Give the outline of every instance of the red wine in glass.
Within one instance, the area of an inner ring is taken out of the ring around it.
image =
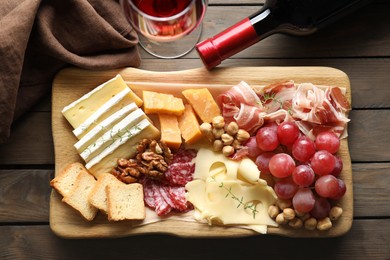
[[[191,0],[132,0],[132,1],[139,10],[147,14],[148,15],[156,17],[169,17],[178,14],[187,8],[191,2]]]
[[[156,57],[165,58],[175,58],[183,56],[191,50],[199,40],[201,32],[201,22],[204,16],[208,2],[208,0],[120,0],[120,3],[127,19],[138,32],[140,45],[148,52]]]

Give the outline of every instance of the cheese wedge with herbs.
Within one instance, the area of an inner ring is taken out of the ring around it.
[[[67,106],[63,108],[62,113],[64,116],[72,126],[74,128],[78,127],[88,118],[100,107],[107,102],[113,97],[125,89],[130,89],[119,74],[117,76],[102,84],[92,90]],[[139,108],[142,104],[142,101],[134,92],[130,90],[129,95],[137,105]]]
[[[122,138],[129,134],[133,127],[143,119],[146,119],[147,117],[141,109],[137,109],[129,114],[122,120],[106,132],[99,138],[95,142],[88,146],[85,150],[81,152],[80,156],[84,159],[85,162],[89,162],[92,158],[96,156],[104,150],[104,149],[117,140]]]
[[[144,119],[131,128],[126,135],[122,136],[122,138],[116,140],[110,145],[106,148],[98,155],[92,159],[86,164],[86,167],[97,179],[100,174],[104,173],[109,172],[117,165],[117,160],[121,158],[129,158],[135,155],[137,145],[142,139],[147,138],[154,139],[159,138],[160,132],[148,119]]]
[[[126,117],[127,115],[138,108],[136,104],[135,103],[131,103],[131,104],[124,107],[120,110],[116,112],[98,124],[78,141],[74,146],[77,150],[80,153],[84,151],[88,146],[96,142],[96,140],[109,130],[116,124]]]
[[[80,125],[75,129],[73,131],[74,135],[79,139],[86,135],[93,128],[98,124],[110,116],[114,113],[120,110],[124,107],[134,102],[131,94],[130,96],[131,91],[128,87],[113,97],[107,102],[100,107],[88,118]]]

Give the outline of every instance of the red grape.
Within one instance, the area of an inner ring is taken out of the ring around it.
[[[302,187],[306,187],[310,186],[313,182],[315,177],[315,174],[313,170],[310,166],[306,165],[298,165],[294,170],[292,174],[292,178],[294,182],[298,185]]]
[[[306,136],[302,136],[295,141],[292,148],[292,153],[295,159],[296,159],[302,162],[307,162],[314,154],[316,150],[314,142]]]
[[[298,137],[300,132],[299,129],[295,123],[291,122],[284,122],[280,124],[277,129],[277,133],[278,139],[281,145],[282,144],[288,146],[288,145],[292,145]]]
[[[265,123],[262,127],[265,128],[263,127],[268,127],[275,131],[277,131],[278,126],[276,122],[269,122]]]
[[[317,179],[315,183],[315,190],[319,196],[326,198],[335,197],[339,194],[340,189],[338,179],[332,175],[324,175]]]
[[[249,147],[248,148],[248,156],[252,158],[256,158],[257,156],[263,152],[263,151],[259,149],[257,145],[256,138],[255,136],[252,136],[246,141],[245,146]]]
[[[336,162],[335,156],[325,150],[321,150],[316,152],[311,159],[310,164],[315,173],[321,176],[329,174],[334,170]]]
[[[292,180],[288,179],[284,179],[275,183],[274,188],[276,195],[281,199],[290,199],[294,196],[298,189],[298,187]]]
[[[315,203],[315,198],[312,192],[309,188],[300,188],[295,194],[292,200],[293,205],[295,210],[299,212],[304,213],[310,212],[313,208]]]
[[[321,197],[317,197],[315,200],[315,203],[313,208],[310,212],[310,215],[315,218],[318,219],[322,219],[328,216],[331,208],[331,206],[329,202],[326,198]]]
[[[337,156],[335,156],[336,161],[335,166],[333,170],[330,174],[336,177],[338,177],[340,174],[343,168],[343,163],[341,158]]]
[[[276,177],[281,178],[287,177],[291,175],[295,168],[295,163],[292,157],[289,155],[285,153],[279,153],[277,154],[276,154],[270,159],[269,164],[269,169],[272,175]]]
[[[258,168],[261,173],[268,174],[270,173],[269,166],[269,162],[271,158],[276,154],[272,152],[266,152],[257,156],[255,162]]]
[[[338,200],[342,198],[344,195],[346,191],[346,186],[344,181],[340,179],[337,179],[339,186],[338,192],[335,196],[331,196],[330,199],[334,200]]]
[[[276,129],[275,129],[271,127],[262,127],[257,131],[256,136],[256,141],[259,148],[264,151],[272,151],[276,149],[278,147],[279,143],[277,136]]]
[[[326,131],[318,134],[315,140],[315,144],[318,150],[325,150],[333,154],[337,152],[339,148],[340,144],[340,140],[339,139],[335,133],[330,131]]]

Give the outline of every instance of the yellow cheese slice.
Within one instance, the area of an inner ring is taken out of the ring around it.
[[[240,161],[232,161],[220,153],[216,153],[209,149],[205,148],[201,148],[198,152],[195,161],[195,169],[194,180],[186,184],[186,197],[195,207],[194,214],[194,218],[201,222],[206,222],[210,224],[215,224],[234,225],[252,229],[261,233],[266,233],[268,226],[277,226],[277,224],[268,214],[268,207],[276,202],[277,197],[274,191],[266,182],[259,178],[260,174],[255,163],[249,159],[244,159]]]
[[[258,183],[251,185],[248,184],[239,180],[226,180],[221,182],[217,181],[209,181],[206,185],[206,207],[202,214],[206,218],[211,218],[226,225],[238,225],[242,224],[249,225],[256,225],[260,224],[272,226],[277,226],[273,219],[268,216],[268,209],[276,200],[268,186]]]

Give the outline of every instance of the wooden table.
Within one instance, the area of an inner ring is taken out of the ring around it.
[[[390,45],[390,1],[381,0],[309,37],[299,38],[282,35],[274,35],[224,62],[223,67],[248,66],[328,66],[340,69],[347,73],[351,82],[353,109],[350,114],[349,143],[353,169],[354,195],[354,219],[352,229],[343,237],[320,239],[297,239],[266,235],[258,235],[242,238],[221,239],[217,238],[200,239],[194,238],[181,238],[162,234],[154,235],[145,235],[116,239],[65,240],[53,234],[49,226],[49,201],[51,189],[49,183],[54,173],[54,157],[51,127],[51,109],[50,94],[29,112],[14,124],[10,141],[0,147],[0,259],[110,259],[115,258],[148,259],[228,259],[233,258],[296,259],[390,259],[390,206],[389,202],[390,184]],[[210,0],[204,23],[203,38],[209,37],[257,10],[260,6],[257,0]],[[156,59],[142,51],[141,69],[160,71],[173,71],[201,67],[201,62],[193,50],[185,57],[173,60]]]

